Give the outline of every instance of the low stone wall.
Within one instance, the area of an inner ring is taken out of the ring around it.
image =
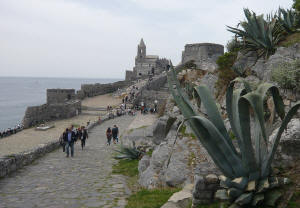
[[[131,81],[119,81],[114,83],[102,84],[97,83],[95,84],[85,84],[81,85],[81,90],[80,90],[76,93],[78,94],[77,98],[84,99],[82,98],[88,97],[92,97],[105,94],[114,92],[118,90],[119,89],[132,85],[134,83]]]
[[[35,160],[45,155],[45,154],[53,151],[60,147],[60,144],[58,139],[55,141],[53,141],[45,144],[41,144],[37,147],[29,151],[24,152],[17,154],[8,155],[1,158],[0,159],[0,178],[5,176],[25,166],[30,164]],[[88,130],[90,130],[99,124],[100,124],[110,119],[106,115],[101,121],[97,121],[90,123],[87,127]]]
[[[81,113],[81,101],[69,101],[71,102],[52,104],[46,104],[39,106],[31,106],[26,109],[25,115],[23,119],[23,124],[24,128],[28,128],[37,125],[46,121],[50,121],[52,120],[70,118],[75,116]]]
[[[47,153],[51,152],[59,147],[59,141],[54,141],[49,143],[40,145],[36,148],[27,152],[25,152],[17,154],[9,155],[2,158],[0,158],[0,177],[3,177],[21,168],[26,165],[30,164],[31,163],[36,159],[41,157]]]
[[[194,181],[193,200],[193,204],[192,208],[197,207],[201,204],[208,204],[213,202],[215,193],[220,187],[220,181],[217,175],[213,174],[209,174],[205,176],[199,175],[195,175],[194,177]]]

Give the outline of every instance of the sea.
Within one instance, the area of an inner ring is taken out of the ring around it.
[[[21,123],[25,113],[26,108],[29,106],[33,106],[40,105],[46,103],[46,89],[54,88],[69,89],[73,89],[78,90],[81,88],[81,84],[90,84],[99,83],[103,84],[122,80],[120,79],[103,79],[73,78],[56,78],[34,77],[0,77],[0,132],[8,128],[12,128]]]

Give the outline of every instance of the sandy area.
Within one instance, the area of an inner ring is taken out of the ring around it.
[[[80,115],[72,118],[49,122],[49,124],[54,124],[55,127],[46,131],[38,131],[33,128],[23,130],[23,131],[5,138],[0,139],[0,156],[4,156],[4,155],[26,151],[32,149],[40,144],[46,143],[50,141],[57,140],[61,134],[64,130],[66,128],[73,124],[78,125],[82,125],[86,126],[87,121],[94,121],[98,120],[98,116],[94,115]],[[110,94],[84,99],[82,105],[90,107],[105,107],[108,105],[116,105],[120,103],[122,99],[111,96]]]

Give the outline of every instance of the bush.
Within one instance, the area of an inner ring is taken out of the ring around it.
[[[280,87],[284,88],[285,89],[300,89],[300,59],[299,59],[290,63],[286,62],[281,64],[272,70],[271,75],[272,80],[278,83]]]
[[[300,12],[300,0],[293,0],[294,2],[292,7],[298,12]]]
[[[237,56],[237,52],[226,52],[224,55],[219,57],[217,61],[218,67],[218,79],[215,86],[216,90],[216,97],[220,97],[219,96],[224,94],[227,86],[228,86],[230,82],[238,76],[231,68],[235,61]]]
[[[234,38],[227,42],[226,47],[227,51],[230,52],[238,52],[242,47],[242,43],[236,39]]]

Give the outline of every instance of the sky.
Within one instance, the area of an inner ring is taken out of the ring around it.
[[[146,45],[148,55],[156,55],[170,59],[176,65],[181,61],[181,54],[185,44],[209,42],[225,45],[231,38],[233,34],[226,30],[226,25],[235,26],[244,19],[243,8],[248,8],[258,14],[274,12],[280,6],[284,8],[290,8],[293,0],[162,0],[0,0],[0,76],[54,77],[111,78],[125,79],[125,70],[132,70],[137,50],[137,46],[142,37]]]

